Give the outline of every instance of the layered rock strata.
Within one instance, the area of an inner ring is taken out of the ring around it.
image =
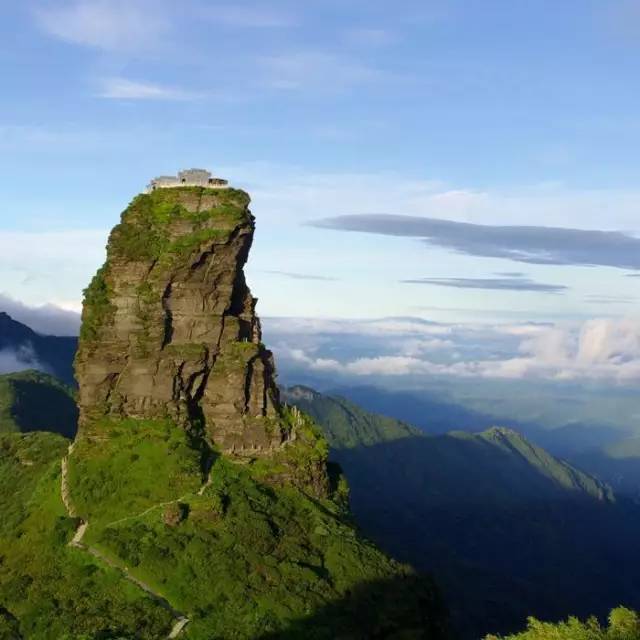
[[[228,453],[265,453],[279,447],[287,437],[277,390],[272,354],[261,343],[261,326],[255,310],[256,302],[245,281],[243,270],[252,242],[255,224],[248,207],[250,199],[244,191],[187,187],[154,191],[136,196],[109,237],[106,261],[85,292],[82,329],[76,361],[76,375],[79,386],[80,429],[104,416],[143,418],[169,418],[183,425],[201,425],[210,440]]]

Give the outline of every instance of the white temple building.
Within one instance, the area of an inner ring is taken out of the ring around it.
[[[177,176],[160,176],[151,180],[147,188],[147,193],[160,188],[170,188],[192,186],[211,188],[217,189],[228,188],[228,181],[219,178],[213,177],[211,172],[203,169],[188,169],[179,172]]]

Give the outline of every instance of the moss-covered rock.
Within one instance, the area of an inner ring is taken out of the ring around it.
[[[249,196],[241,190],[187,187],[158,190],[135,197],[110,235],[106,261],[85,292],[82,332],[76,363],[82,426],[94,423],[104,416],[159,420],[167,417],[183,427],[198,422],[214,445],[237,455],[253,456],[275,451],[286,439],[271,355],[261,342],[260,324],[255,312],[255,301],[246,285],[243,270],[253,238],[254,219],[248,208]]]

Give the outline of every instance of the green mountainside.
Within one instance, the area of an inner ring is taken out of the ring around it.
[[[607,485],[537,447],[513,430],[495,427],[480,433],[453,432],[440,436],[410,435],[405,424],[357,409],[343,398],[322,395],[305,388],[286,390],[286,400],[312,414],[332,445],[330,457],[340,464],[349,482],[351,503],[355,519],[368,535],[396,557],[433,572],[445,595],[456,631],[464,638],[477,638],[491,632],[507,633],[523,628],[528,615],[558,620],[570,613],[602,616],[621,602],[640,607],[640,590],[637,580],[640,564],[631,551],[640,532],[640,513],[637,506],[616,498]],[[384,435],[377,440],[370,424],[386,424]]]
[[[92,481],[78,482],[73,497],[88,528],[79,545],[72,543],[80,518],[68,516],[61,497],[61,461],[69,442],[51,433],[0,436],[0,480],[5,488],[0,506],[4,518],[0,530],[0,601],[23,638],[165,638],[181,615],[189,618],[180,638],[276,638],[445,637],[444,612],[431,582],[385,556],[357,535],[339,502],[315,499],[292,487],[279,487],[265,481],[264,470],[231,462],[224,456],[217,456],[210,469],[210,482],[200,484],[200,451],[194,448],[183,431],[167,424],[122,425],[97,452],[85,456],[78,450],[75,465],[68,470],[71,487],[81,472]],[[170,603],[170,607],[139,587],[134,580]]]
[[[446,638],[447,617],[431,579],[386,556],[356,531],[349,511],[345,478],[327,462],[328,444],[310,418],[279,401],[273,358],[261,341],[259,320],[242,272],[255,227],[244,192],[187,187],[162,190],[136,197],[111,235],[105,263],[85,293],[82,330],[76,363],[80,411],[79,433],[72,444],[51,432],[0,435],[0,468],[2,520],[0,527],[0,628],[17,637],[39,640],[157,639],[170,637],[197,640],[285,639]],[[31,375],[36,384],[35,397],[49,385],[47,379]]]
[[[393,442],[402,452],[406,474],[415,480],[420,473],[421,493],[435,501],[441,496],[446,500],[456,499],[465,502],[503,502],[509,500],[542,499],[573,494],[577,497],[583,497],[610,502],[614,501],[613,493],[607,485],[557,458],[530,442],[515,430],[501,427],[494,427],[480,433],[454,432],[439,436],[427,436],[421,431],[395,419],[368,412],[344,398],[324,395],[302,386],[295,386],[283,391],[283,398],[312,417],[321,428],[337,460],[360,457],[360,451],[367,451],[373,456],[379,450],[381,456],[392,455],[393,447],[375,446]],[[380,461],[383,466],[389,463],[389,459]]]
[[[67,453],[68,441],[58,435],[46,433],[0,434],[0,513],[0,605],[5,614],[5,620],[13,620],[14,634],[5,636],[28,639],[151,638],[163,638],[172,621],[171,615],[140,590],[122,578],[119,572],[68,545],[76,529],[77,521],[68,515],[61,497],[61,459]]]
[[[401,438],[421,435],[420,430],[392,418],[367,412],[357,405],[340,396],[332,397],[321,394],[307,387],[297,386],[282,390],[283,400],[296,406],[322,425],[323,433],[331,447],[338,449],[372,445]]]
[[[41,372],[31,370],[22,372],[0,375],[0,433],[40,431],[51,431],[67,437],[74,437],[77,427],[78,411],[76,405],[73,390],[52,376]]]

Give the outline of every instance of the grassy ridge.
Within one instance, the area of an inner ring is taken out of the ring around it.
[[[67,516],[60,494],[60,460],[67,450],[68,441],[53,434],[34,433],[25,435],[0,435],[0,512],[4,515],[0,520],[0,613],[0,627],[19,629],[21,637],[37,640],[116,638],[155,640],[165,635],[171,624],[171,617],[137,589],[122,579],[119,573],[96,564],[91,557],[66,545],[76,528],[76,522]]]
[[[322,431],[330,446],[336,449],[344,449],[362,446],[368,446],[397,439],[422,435],[419,430],[398,420],[385,416],[368,412],[344,398],[322,395],[306,387],[298,386],[283,390],[283,398],[309,415],[322,427]]]
[[[95,436],[87,429],[77,441],[73,453],[69,460],[69,478],[72,489],[72,499],[78,513],[95,525],[136,514],[156,504],[173,500],[184,494],[195,492],[202,482],[201,465],[205,451],[198,443],[194,443],[186,432],[168,420],[119,420],[104,418],[95,425]]]

